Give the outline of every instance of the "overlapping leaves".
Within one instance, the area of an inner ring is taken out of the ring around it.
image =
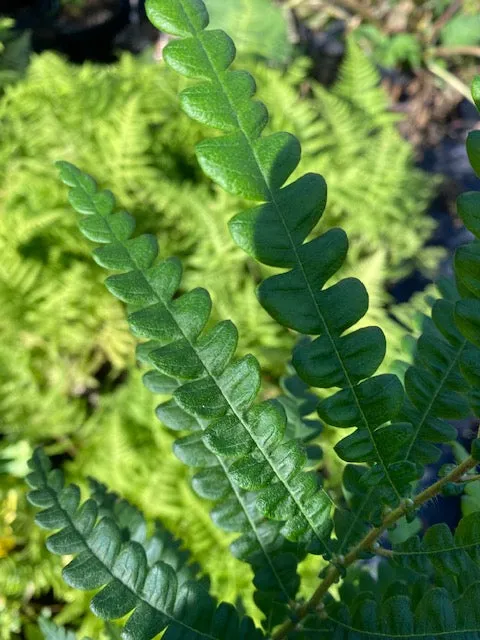
[[[422,575],[433,576],[438,572],[438,580],[444,579],[448,576],[452,576],[462,585],[469,585],[480,580],[480,512],[474,512],[461,519],[453,535],[446,523],[435,524],[428,529],[423,539],[415,536],[400,544],[394,545],[391,554],[391,560],[394,564],[411,570]],[[452,593],[458,596],[460,593]]]
[[[394,545],[392,550],[384,550],[382,555],[386,555],[378,569],[378,578],[373,578],[367,571],[360,571],[347,579],[340,589],[341,603],[329,598],[320,618],[312,616],[304,621],[301,630],[292,634],[292,638],[359,640],[378,638],[411,640],[415,638],[461,640],[480,638],[480,618],[476,601],[480,593],[480,513],[476,512],[462,519],[453,535],[444,523],[431,526],[423,538],[414,537],[401,544]]]
[[[138,359],[155,368],[144,375],[144,384],[154,393],[174,395],[156,408],[157,417],[171,429],[182,432],[174,447],[175,454],[186,464],[197,469],[192,486],[200,496],[216,503],[211,513],[214,523],[227,531],[243,533],[230,547],[236,557],[251,564],[254,571],[255,601],[266,617],[264,623],[267,629],[284,619],[299,587],[298,562],[304,555],[306,546],[317,552],[329,552],[326,539],[329,529],[330,500],[320,488],[315,474],[302,472],[307,456],[298,441],[318,432],[318,423],[303,419],[292,394],[281,396],[275,401],[251,406],[259,389],[258,363],[250,356],[238,361],[233,360],[237,339],[236,329],[231,322],[222,322],[202,333],[210,312],[210,301],[207,291],[198,289],[174,299],[181,277],[181,266],[174,258],[155,264],[157,241],[149,235],[131,239],[135,221],[125,212],[113,213],[114,203],[111,193],[98,191],[93,180],[67,163],[60,163],[63,180],[72,187],[70,200],[74,208],[87,216],[80,221],[80,229],[90,239],[104,244],[94,252],[96,261],[106,268],[130,270],[126,273],[109,277],[106,282],[110,292],[131,305],[130,323],[136,333],[150,339],[137,347]],[[288,543],[282,533],[299,541]],[[285,459],[289,452],[297,454],[294,459]]]
[[[90,483],[91,499],[96,502],[99,518],[111,518],[117,525],[124,542],[133,541],[142,545],[147,559],[148,566],[151,567],[160,561],[166,562],[175,570],[178,582],[181,584],[190,580],[195,580],[207,590],[209,586],[207,577],[198,578],[201,571],[200,565],[191,562],[189,551],[181,548],[181,542],[174,537],[167,529],[157,522],[152,535],[147,535],[147,523],[142,513],[127,501],[122,499],[113,492],[109,491],[106,486],[91,478]]]
[[[416,475],[416,467],[410,460],[398,460],[399,449],[412,428],[407,424],[385,425],[395,417],[403,402],[403,387],[395,375],[374,375],[385,354],[385,339],[379,327],[367,327],[345,334],[368,310],[368,296],[362,283],[356,278],[347,278],[325,288],[328,281],[338,271],[346,257],[348,243],[343,230],[333,229],[309,242],[304,242],[322,215],[326,199],[326,187],[322,178],[314,174],[305,175],[287,186],[283,186],[300,161],[300,148],[297,139],[285,132],[261,137],[269,115],[263,104],[252,99],[255,89],[254,80],[247,72],[228,70],[235,55],[234,45],[226,34],[217,30],[208,30],[208,15],[201,0],[149,0],[147,7],[149,18],[157,28],[179,37],[168,45],[164,53],[166,62],[181,74],[202,81],[182,92],[181,102],[184,109],[192,118],[221,130],[225,135],[203,141],[197,147],[197,156],[204,171],[227,191],[263,203],[234,217],[229,226],[235,241],[248,253],[265,264],[286,269],[284,273],[268,278],[259,286],[259,299],[268,312],[282,324],[301,333],[320,336],[311,343],[302,343],[295,352],[293,362],[298,373],[308,384],[324,388],[341,387],[339,391],[319,405],[320,417],[329,423],[342,428],[356,426],[357,430],[338,450],[344,459],[373,463],[372,483],[386,487],[380,495],[387,502],[396,504]],[[387,436],[390,428],[396,437]]]
[[[397,418],[401,425],[391,425],[383,431],[389,438],[398,440],[397,461],[417,463],[419,477],[423,472],[424,465],[437,461],[440,454],[439,445],[456,439],[456,430],[448,420],[459,420],[469,417],[473,411],[479,414],[475,391],[480,383],[480,342],[478,338],[480,326],[480,245],[477,239],[470,244],[460,247],[455,254],[454,266],[456,285],[447,281],[438,282],[438,287],[442,297],[433,303],[431,317],[424,316],[422,333],[415,346],[413,364],[406,369],[404,382],[406,391],[403,406]],[[340,512],[336,513],[336,534],[341,541],[340,548],[344,550],[364,533],[367,520],[378,517],[378,493],[382,488],[371,481],[376,477],[364,469],[348,466],[345,472],[344,482],[351,494],[352,513]],[[458,212],[465,225],[476,237],[480,238],[480,193],[469,191],[458,198]],[[369,450],[369,440],[358,431],[339,443],[337,450],[341,456],[348,439],[357,447],[358,457],[350,461],[361,461]],[[480,175],[480,137],[473,131],[467,139],[467,150],[474,170]],[[480,78],[473,85],[473,93],[480,105]],[[366,484],[370,485],[366,492],[361,489]]]
[[[184,564],[184,558],[178,555],[178,549],[168,543],[161,547],[154,542],[148,552],[141,543],[131,539],[124,540],[121,530],[113,518],[107,516],[100,518],[97,502],[91,498],[81,504],[79,488],[75,485],[65,485],[62,473],[51,469],[50,463],[41,450],[36,450],[29,464],[32,471],[27,478],[30,486],[29,502],[41,508],[35,519],[42,528],[58,531],[48,538],[47,545],[52,553],[75,556],[62,572],[69,585],[82,590],[101,589],[92,597],[91,608],[95,614],[108,621],[131,614],[124,626],[123,638],[134,640],[148,640],[166,629],[163,638],[193,639],[204,638],[223,640],[228,638],[249,639],[264,637],[249,618],[240,619],[234,607],[223,603],[219,607],[202,586],[188,576],[176,571]]]

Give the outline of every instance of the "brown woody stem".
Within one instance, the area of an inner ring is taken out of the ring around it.
[[[477,466],[478,462],[470,456],[448,474],[440,479],[415,497],[410,503],[404,502],[398,507],[390,512],[384,519],[381,526],[372,528],[366,536],[346,555],[342,562],[342,567],[346,568],[358,560],[362,552],[370,551],[373,545],[384,532],[409,511],[418,507],[438,495],[445,484],[458,481],[464,474]],[[272,634],[272,640],[283,640],[294,629],[298,622],[311,612],[320,604],[332,585],[340,580],[341,574],[339,568],[331,564],[324,578],[310,599],[296,611],[296,621],[287,621]]]

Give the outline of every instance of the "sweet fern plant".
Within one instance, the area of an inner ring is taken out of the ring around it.
[[[208,581],[164,528],[152,529],[135,509],[93,481],[86,501],[38,448],[29,463],[30,502],[40,508],[36,520],[41,527],[55,531],[46,541],[50,552],[70,557],[62,575],[71,587],[92,592],[91,611],[106,621],[121,619],[124,639],[148,640],[162,633],[164,638],[254,639],[305,639],[432,638],[463,639],[480,638],[480,618],[475,605],[480,592],[480,512],[463,517],[453,534],[444,524],[432,526],[423,536],[392,544],[388,531],[403,518],[412,519],[420,507],[443,491],[461,492],[465,485],[478,480],[479,440],[473,440],[471,454],[422,491],[417,489],[425,464],[439,457],[438,444],[453,442],[457,433],[447,420],[478,415],[480,298],[479,241],[458,249],[455,260],[456,285],[444,284],[415,346],[412,364],[403,366],[403,375],[377,372],[385,355],[385,336],[377,326],[355,327],[368,310],[368,295],[359,278],[334,278],[349,250],[346,234],[337,228],[311,236],[326,206],[326,184],[321,176],[311,173],[289,181],[301,158],[297,139],[287,132],[262,135],[268,116],[264,104],[253,99],[255,84],[250,73],[228,69],[235,56],[234,44],[223,31],[208,29],[208,15],[202,0],[148,0],[147,11],[152,24],[175,37],[164,51],[167,63],[178,72],[200,81],[181,92],[182,107],[190,116],[222,132],[197,144],[197,157],[204,172],[227,191],[254,202],[254,206],[234,216],[229,225],[233,239],[247,254],[272,269],[257,289],[259,301],[277,322],[304,337],[292,353],[298,391],[322,389],[318,402],[296,405],[299,419],[292,421],[292,406],[282,397],[265,397],[261,389],[261,370],[253,355],[236,356],[238,333],[231,320],[211,321],[212,303],[207,290],[182,286],[182,263],[172,256],[159,261],[157,240],[150,234],[135,235],[135,218],[117,207],[112,192],[98,188],[91,177],[65,161],[58,163],[62,180],[69,188],[69,202],[81,214],[80,231],[95,244],[94,260],[113,273],[105,281],[108,291],[128,305],[129,326],[140,341],[136,356],[150,369],[143,375],[146,388],[163,397],[155,411],[163,425],[177,434],[173,449],[180,461],[193,468],[192,485],[197,494],[212,504],[211,517],[217,526],[237,534],[230,551],[253,568],[256,603],[263,615],[260,629],[239,607],[218,601],[209,594]],[[308,418],[314,409],[323,422],[349,432],[336,446],[336,453],[345,463],[343,499],[333,499],[307,455],[312,432],[318,434],[318,423]],[[458,199],[459,214],[473,235],[480,238],[480,194],[468,192]],[[298,563],[307,555],[318,556],[318,585],[306,599],[299,596]],[[480,136],[473,132],[466,143],[473,169],[480,175]],[[473,97],[480,108],[480,77],[474,86]],[[162,500],[161,483],[154,498]],[[124,468],[126,478],[136,471]]]

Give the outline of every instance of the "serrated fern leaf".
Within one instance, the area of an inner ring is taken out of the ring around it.
[[[192,554],[211,578],[212,593],[227,601],[235,601],[241,592],[243,603],[251,615],[258,615],[252,596],[266,617],[266,624],[273,619],[273,611],[283,619],[288,611],[288,603],[295,599],[299,578],[295,570],[296,562],[305,555],[299,545],[287,543],[280,534],[281,523],[265,520],[255,507],[254,496],[240,490],[227,475],[228,466],[218,455],[216,468],[210,467],[210,472],[217,482],[206,484],[204,474],[196,467],[192,487],[199,497],[193,495],[187,484],[189,476],[181,467],[181,462],[170,455],[173,442],[171,434],[152,423],[155,401],[145,386],[141,387],[141,376],[130,377],[130,383],[111,396],[87,427],[96,436],[83,443],[81,454],[76,456],[74,467],[69,467],[70,472],[93,475],[98,474],[118,492],[141,504],[151,519],[159,519],[172,531],[182,530],[182,537]],[[253,570],[256,595],[250,587],[252,573],[248,568],[240,566],[240,561],[248,563]],[[148,349],[144,346],[138,350],[142,360]],[[233,542],[234,558],[226,545]],[[162,500],[158,500],[158,486],[162,486]],[[193,426],[198,432],[202,429],[198,420]],[[208,517],[208,507],[213,508],[211,515],[214,522]],[[283,566],[289,566],[288,578],[283,570]],[[131,527],[138,519],[132,515]],[[227,535],[222,535],[218,528],[223,528]],[[141,436],[142,432],[149,434],[147,438]],[[156,456],[151,456],[152,446]],[[201,504],[206,498],[208,505]]]
[[[480,345],[478,334],[480,327],[480,280],[478,267],[480,263],[480,225],[476,222],[480,216],[480,193],[470,192],[460,196],[457,201],[458,211],[465,225],[477,238],[473,243],[459,248],[455,253],[454,266],[457,289],[447,283],[441,286],[443,298],[435,302],[432,308],[432,319],[425,319],[423,332],[417,343],[413,365],[405,373],[406,402],[400,418],[411,422],[414,429],[403,454],[403,460],[411,459],[420,464],[436,461],[440,452],[434,443],[447,442],[456,438],[456,431],[445,419],[459,420],[469,416],[471,411],[468,395],[470,384],[474,388],[479,385]],[[478,136],[470,134],[467,143],[467,150],[474,169],[480,175],[480,164],[474,154],[480,154],[480,141]]]
[[[166,62],[181,74],[203,81],[181,92],[182,108],[194,119],[221,130],[225,135],[206,140],[197,145],[197,156],[204,172],[230,193],[263,203],[234,217],[229,226],[235,241],[248,253],[264,264],[288,270],[263,281],[258,290],[260,302],[278,322],[303,334],[320,335],[311,345],[298,347],[294,355],[294,366],[301,377],[311,385],[324,388],[341,387],[339,391],[319,404],[320,417],[330,424],[340,427],[358,427],[353,437],[368,440],[363,457],[375,460],[375,483],[383,482],[388,488],[386,501],[396,503],[408,487],[415,470],[411,462],[394,462],[398,450],[394,440],[388,437],[388,428],[380,428],[396,415],[403,402],[403,387],[396,376],[386,374],[372,377],[385,355],[385,339],[379,327],[367,327],[343,335],[364,316],[368,308],[368,294],[357,278],[344,279],[327,288],[322,288],[344,262],[347,251],[347,240],[343,230],[333,229],[309,242],[303,243],[322,215],[326,199],[326,188],[322,177],[309,173],[287,186],[282,187],[300,161],[300,148],[297,139],[284,132],[261,137],[268,118],[264,104],[250,99],[256,90],[253,78],[246,72],[228,70],[236,52],[232,41],[221,31],[207,30],[208,14],[201,0],[150,0],[147,4],[148,17],[156,27],[181,38],[170,43],[163,52]],[[351,439],[344,444],[344,450],[350,452],[353,444]]]
[[[443,297],[433,303],[430,317],[423,315],[422,332],[414,347],[413,363],[405,369],[404,380],[406,393],[403,406],[396,418],[397,422],[389,427],[388,432],[390,438],[397,440],[398,451],[396,459],[400,464],[407,462],[417,467],[416,476],[421,479],[425,465],[438,461],[441,451],[438,445],[454,441],[457,435],[456,428],[448,421],[466,419],[471,413],[469,398],[470,385],[478,379],[475,372],[480,362],[480,350],[463,336],[456,325],[455,316],[455,307],[460,297],[454,286],[445,282],[439,282],[438,287]],[[347,467],[344,477],[344,484],[350,486],[352,513],[340,512],[336,514],[336,531],[343,551],[364,534],[367,520],[378,523],[381,512],[378,499],[381,488],[377,484],[374,470],[367,471],[363,468]],[[360,462],[363,457],[367,439],[354,436],[350,437],[361,457],[356,459],[350,455],[350,462]],[[335,448],[340,457],[346,457],[343,451],[344,441],[340,442]],[[460,254],[473,250],[470,246],[459,250]]]
[[[212,499],[221,492],[224,497],[217,504],[212,514],[216,523],[227,530],[244,531],[243,535],[232,544],[231,551],[240,559],[249,562],[254,571],[255,601],[266,617],[264,625],[268,630],[284,620],[288,612],[288,605],[294,598],[299,586],[299,578],[296,571],[300,554],[292,544],[288,545],[279,534],[280,527],[271,522],[263,522],[255,508],[253,496],[228,486],[228,476],[223,477],[219,475],[223,469],[219,464],[217,477],[218,485],[206,497]],[[189,564],[189,552],[180,548],[180,543],[158,522],[151,536],[147,537],[147,525],[140,511],[114,493],[108,491],[105,485],[90,479],[91,497],[97,502],[99,517],[111,517],[119,526],[123,541],[133,540],[143,546],[149,567],[160,561],[165,562],[174,568],[179,585],[193,579],[206,588],[209,580],[197,578],[201,568],[196,564]],[[199,474],[193,481],[200,495],[204,492],[205,479]]]
[[[414,537],[401,544],[394,545],[392,550],[383,550],[381,564],[378,568],[378,576],[374,578],[367,572],[350,576],[342,588],[340,603],[329,597],[320,616],[307,618],[298,633],[292,634],[291,638],[339,638],[343,640],[358,640],[378,638],[392,639],[399,638],[405,640],[443,638],[447,640],[466,640],[470,638],[480,638],[480,619],[475,602],[480,592],[479,552],[480,548],[480,512],[464,517],[458,525],[454,535],[444,523],[432,526],[422,539]]]
[[[416,638],[429,639],[462,640],[480,638],[480,618],[475,602],[480,593],[480,513],[476,512],[462,518],[453,535],[445,523],[437,524],[429,528],[423,538],[414,537],[401,544],[395,544],[391,550],[380,550],[382,557],[374,576],[367,570],[352,571],[340,589],[340,602],[328,596],[319,616],[309,616],[290,637],[301,639],[321,639],[364,640],[376,638],[412,640]]]
[[[412,570],[418,573],[433,576],[437,571],[439,577],[450,575],[455,577],[464,587],[480,580],[480,512],[474,512],[465,517],[459,522],[453,535],[446,523],[435,524],[429,528],[422,539],[415,537],[410,538],[402,544],[394,545],[391,551],[387,551],[389,561],[395,564]]]
[[[303,625],[289,637],[296,640],[366,640],[480,640],[480,617],[476,603],[480,594],[480,583],[473,583],[459,598],[452,599],[445,588],[436,587],[427,591],[419,601],[415,602],[406,595],[401,594],[388,597],[382,602],[378,603],[367,593],[360,593],[357,606],[348,607],[346,604],[334,601],[327,605],[322,617],[311,617],[306,619]]]
[[[149,640],[166,628],[163,638],[203,638],[224,640],[228,637],[242,639],[263,637],[249,619],[240,620],[232,605],[221,604],[218,608],[213,600],[198,583],[189,580],[179,584],[174,567],[160,560],[149,567],[144,547],[135,541],[122,542],[121,531],[113,519],[106,517],[99,520],[97,504],[92,498],[81,504],[79,489],[74,484],[65,487],[62,472],[52,471],[48,460],[41,450],[36,450],[29,464],[32,470],[27,479],[32,490],[29,494],[29,501],[42,509],[35,518],[41,528],[59,530],[48,538],[47,545],[53,553],[76,556],[63,570],[64,579],[73,587],[83,590],[100,589],[91,601],[92,611],[101,618],[108,620],[119,618],[131,613],[124,627],[123,638],[135,640]]]
[[[156,368],[145,375],[145,383],[153,392],[173,394],[173,398],[157,407],[157,415],[169,428],[195,432],[175,443],[175,454],[188,465],[204,468],[202,479],[197,478],[197,490],[216,493],[216,499],[221,498],[226,484],[219,481],[228,467],[228,477],[239,489],[258,494],[255,504],[260,513],[272,519],[285,522],[281,532],[287,537],[307,544],[313,552],[329,553],[326,541],[330,528],[331,500],[321,489],[315,476],[302,470],[306,457],[296,440],[285,440],[285,415],[276,404],[266,402],[252,406],[260,384],[258,363],[250,355],[238,361],[233,360],[237,338],[235,327],[230,322],[222,322],[202,334],[210,313],[210,300],[206,290],[198,289],[172,300],[180,283],[181,271],[179,263],[172,259],[153,265],[158,250],[155,239],[145,235],[130,240],[135,221],[126,213],[113,214],[114,200],[110,192],[98,191],[93,180],[68,163],[60,163],[63,180],[71,187],[70,201],[75,208],[86,216],[81,222],[81,229],[89,238],[105,244],[94,253],[97,262],[106,267],[129,271],[108,278],[106,284],[110,291],[123,300],[142,308],[130,314],[129,321],[136,334],[151,341],[141,347],[141,356]],[[232,531],[238,524],[227,509],[232,504],[225,503],[214,516]],[[216,469],[220,457],[223,472]],[[235,512],[238,516],[238,501],[235,499]]]
[[[181,549],[181,544],[167,529],[157,522],[151,535],[147,537],[147,524],[143,515],[139,510],[124,499],[119,498],[114,492],[108,491],[107,487],[93,479],[90,479],[91,498],[97,503],[99,518],[109,517],[116,522],[122,535],[124,542],[131,540],[142,545],[144,549],[149,567],[153,566],[160,561],[167,563],[175,570],[179,584],[191,580],[197,580],[208,590],[208,580],[199,581],[200,565],[190,562],[189,552]]]
[[[411,436],[406,440],[403,458],[412,460],[421,465],[436,461],[441,453],[436,444],[456,440],[456,429],[445,420],[452,419],[461,419],[470,415],[470,408],[464,393],[468,388],[461,374],[459,366],[468,343],[455,328],[454,311],[455,301],[445,298],[435,301],[432,310],[432,318],[424,318],[423,333],[417,341],[413,363],[405,372],[406,401],[400,417],[412,423],[413,429]]]

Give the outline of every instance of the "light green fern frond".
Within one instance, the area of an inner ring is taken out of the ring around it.
[[[289,41],[288,34],[287,16],[283,7],[269,0],[229,0],[228,4],[221,0],[207,0],[207,5],[210,16],[210,24],[212,28],[221,29],[230,34],[235,33],[236,45],[239,52],[257,55],[276,62],[285,62],[291,54],[292,47]]]
[[[346,51],[344,60],[339,72],[339,78],[333,86],[332,91],[360,109],[366,114],[374,119],[378,126],[398,121],[402,117],[389,110],[390,105],[386,92],[379,88],[381,78],[376,66],[371,62],[353,38],[349,36],[346,40]]]

